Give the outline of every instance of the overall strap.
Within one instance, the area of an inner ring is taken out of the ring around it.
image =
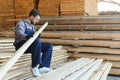
[[[22,22],[23,22],[26,29],[27,29],[27,26],[25,21],[23,19]]]
[[[26,29],[27,29],[26,21],[24,20],[22,20],[24,24]],[[34,27],[32,27],[33,32],[34,31]]]

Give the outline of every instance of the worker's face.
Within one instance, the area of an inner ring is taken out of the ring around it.
[[[35,16],[31,16],[31,24],[35,24],[34,25],[39,22],[40,18],[39,14],[38,16],[34,17]]]

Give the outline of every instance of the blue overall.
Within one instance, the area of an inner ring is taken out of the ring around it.
[[[35,40],[26,51],[26,53],[32,53],[31,59],[32,57],[32,63],[31,67],[33,68],[37,66],[39,64],[40,64],[40,68],[45,67],[50,67],[51,60],[52,56],[52,44],[50,43],[45,42],[41,42],[40,38],[36,38]],[[25,30],[25,34],[29,35],[33,35],[34,33],[34,29],[31,29],[27,28],[26,23],[25,25],[26,29]],[[16,45],[15,44],[16,50],[20,48],[26,41],[27,40],[23,40],[19,41]],[[26,22],[24,21],[23,21],[24,23]]]

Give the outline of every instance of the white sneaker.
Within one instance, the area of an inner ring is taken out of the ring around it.
[[[46,73],[52,71],[52,69],[45,67],[39,69],[40,73]]]
[[[34,76],[38,77],[42,75],[39,73],[39,71],[38,67],[33,67],[35,68],[31,68],[31,70]]]

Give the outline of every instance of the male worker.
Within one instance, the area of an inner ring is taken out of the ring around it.
[[[35,40],[26,51],[27,53],[31,53],[32,55],[32,61],[31,70],[34,76],[38,76],[42,75],[39,73],[44,72],[49,72],[51,70],[50,67],[51,60],[52,54],[52,44],[43,42],[42,43],[39,37],[35,39]],[[18,22],[15,28],[15,40],[14,45],[17,51],[30,37],[32,37],[35,32],[34,26],[38,21],[39,23],[40,17],[41,16],[39,11],[35,9],[34,9],[32,10],[31,10],[27,19],[22,20]],[[39,67],[38,69],[38,65],[40,65]]]

